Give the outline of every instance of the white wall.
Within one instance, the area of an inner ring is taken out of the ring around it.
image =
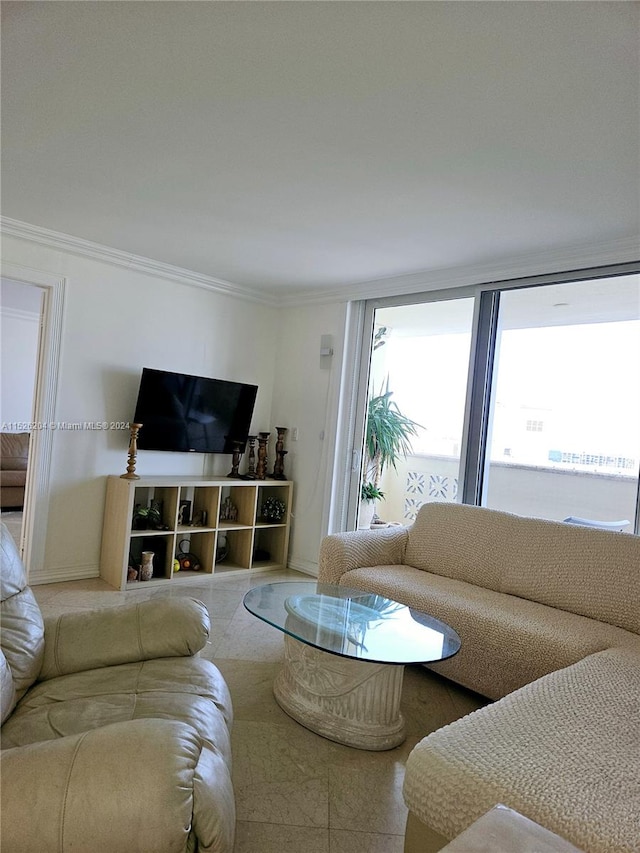
[[[3,235],[3,261],[67,278],[59,384],[55,416],[58,421],[128,421],[133,415],[141,367],[147,366],[255,383],[259,388],[252,430],[271,432],[274,441],[276,425],[287,427],[285,475],[294,481],[293,521],[289,565],[315,574],[320,542],[327,528],[334,459],[339,389],[343,361],[347,303],[342,296],[331,302],[284,308],[275,308],[84,256],[29,239]],[[31,583],[94,576],[98,570],[106,475],[125,472],[129,434],[123,431],[59,431],[54,434],[48,523],[43,571]],[[137,467],[140,473],[227,474],[230,458],[188,454],[166,454],[140,451]],[[331,335],[335,355],[320,358],[320,337]],[[293,442],[293,429],[298,428],[298,440]]]
[[[279,318],[274,308],[162,278],[5,235],[3,242],[3,261],[67,277],[61,356],[55,418],[58,422],[129,421],[133,416],[141,369],[145,366],[253,383],[259,386],[252,430],[273,430],[272,407]],[[31,583],[95,576],[98,572],[106,476],[126,471],[129,431],[56,431],[53,440],[49,512],[44,564],[40,577],[31,576]],[[227,474],[230,456],[139,452],[138,473]],[[289,412],[280,410],[279,417],[289,416]]]
[[[281,324],[274,386],[273,407],[274,423],[288,428],[285,444],[285,475],[294,481],[294,501],[289,563],[291,567],[313,574],[317,573],[319,545],[327,527],[336,432],[337,411],[347,303],[333,303],[290,308],[280,311]],[[330,335],[335,353],[330,357],[320,357],[320,344],[322,335]],[[293,428],[298,428],[298,441],[292,441]]]
[[[21,427],[16,424],[29,423],[32,419],[33,398],[38,350],[40,311],[42,293],[40,289],[2,279],[0,294],[0,419],[3,431],[14,432],[28,431],[28,427]]]

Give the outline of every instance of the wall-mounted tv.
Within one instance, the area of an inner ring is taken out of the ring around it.
[[[143,450],[213,453],[232,453],[234,441],[245,442],[249,433],[258,387],[254,385],[147,368],[143,368],[134,418],[134,423],[141,423],[137,446]]]

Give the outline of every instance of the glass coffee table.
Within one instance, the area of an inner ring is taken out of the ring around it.
[[[451,627],[429,615],[382,596],[353,589],[310,581],[268,583],[252,588],[243,598],[244,605],[249,612],[285,634],[285,661],[274,683],[274,696],[282,709],[305,727],[331,740],[361,749],[382,750],[394,748],[405,739],[405,725],[400,709],[404,665],[429,663],[452,657],[460,649],[460,638]]]

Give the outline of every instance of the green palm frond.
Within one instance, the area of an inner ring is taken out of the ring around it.
[[[420,425],[402,413],[392,398],[393,392],[389,390],[387,377],[386,385],[369,400],[365,444],[367,455],[371,461],[374,472],[373,485],[377,486],[379,478],[388,463],[396,469],[396,460],[411,453],[411,437],[417,436]]]

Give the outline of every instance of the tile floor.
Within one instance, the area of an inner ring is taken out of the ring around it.
[[[406,812],[401,793],[405,760],[413,746],[425,735],[486,703],[483,699],[419,667],[406,667],[402,702],[409,736],[403,745],[385,752],[367,752],[333,743],[303,728],[278,708],[270,688],[283,654],[283,634],[247,613],[241,599],[250,586],[277,580],[310,579],[290,571],[258,575],[221,577],[208,582],[154,587],[152,580],[138,591],[117,592],[98,579],[32,587],[44,614],[118,606],[124,601],[157,596],[192,596],[206,603],[212,619],[212,633],[204,654],[218,666],[227,681],[234,702],[233,771],[237,812],[236,853],[402,853]]]

